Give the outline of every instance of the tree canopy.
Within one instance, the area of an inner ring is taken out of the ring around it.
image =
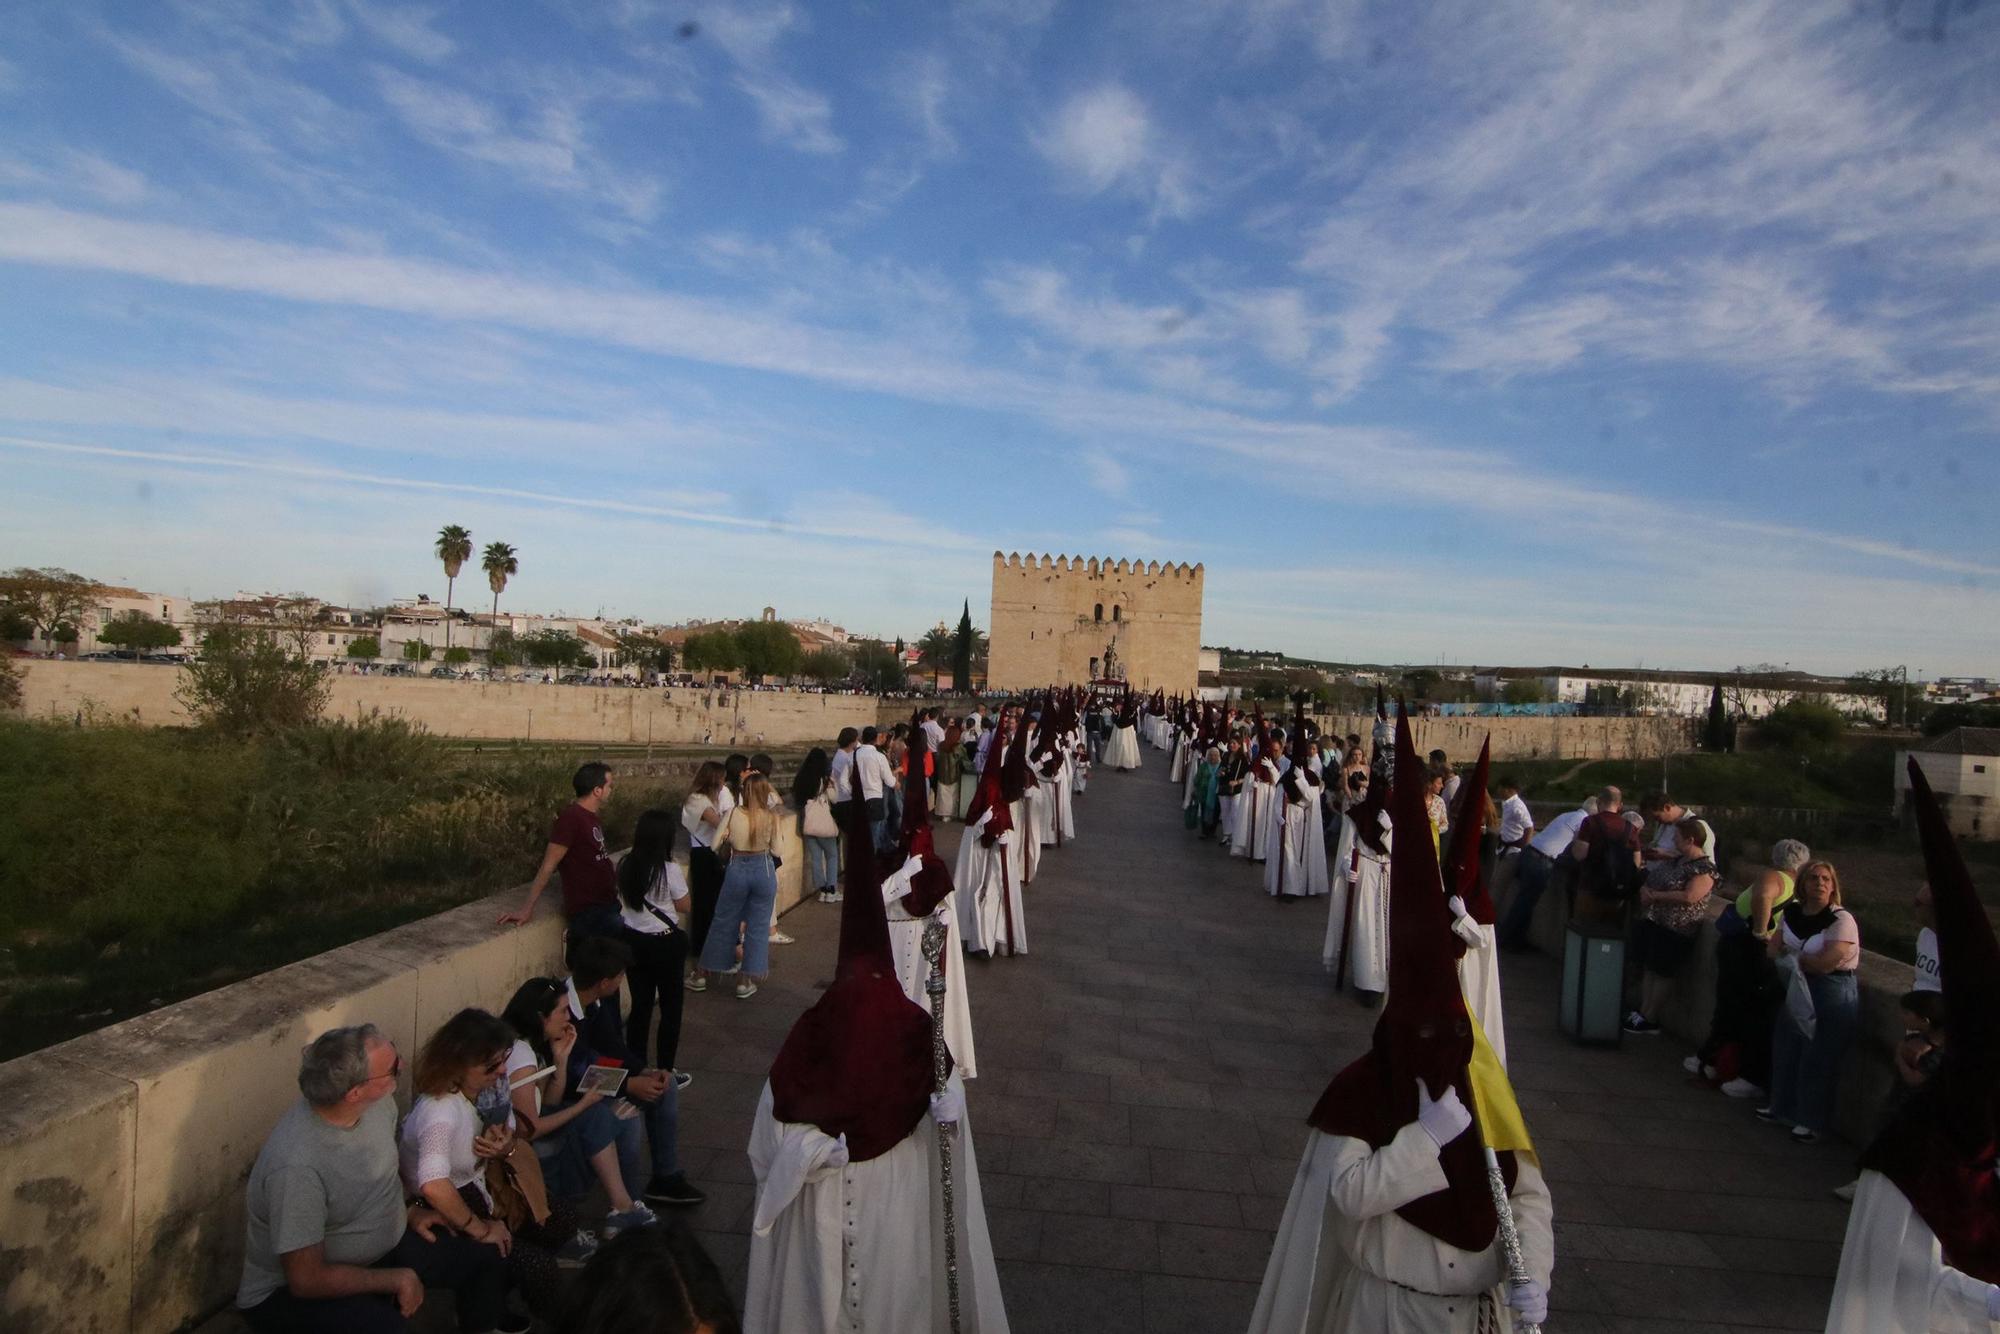
[[[137,652],[150,652],[178,646],[184,642],[180,628],[157,620],[138,611],[121,612],[97,634],[99,642],[121,649]]]
[[[596,666],[595,656],[579,637],[567,631],[545,629],[519,637],[517,644],[519,651],[528,663],[535,667],[547,669],[570,667],[585,669]]]

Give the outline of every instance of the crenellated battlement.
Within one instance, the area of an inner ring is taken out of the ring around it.
[[[996,574],[1005,571],[1083,574],[1094,578],[1114,575],[1139,575],[1197,581],[1204,577],[1204,565],[1199,562],[1193,564],[1139,560],[1123,558],[1091,557],[1010,552],[997,551],[993,552],[993,564]]]

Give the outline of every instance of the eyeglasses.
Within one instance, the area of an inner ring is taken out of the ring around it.
[[[402,1058],[398,1052],[390,1070],[380,1075],[373,1076],[362,1082],[371,1083],[385,1078],[393,1080],[399,1078],[403,1071],[404,1067]]]
[[[484,1073],[491,1075],[497,1075],[504,1069],[509,1053],[503,1051],[481,1067]]]

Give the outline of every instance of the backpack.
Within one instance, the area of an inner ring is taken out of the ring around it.
[[[1633,850],[1623,838],[1603,837],[1593,844],[1590,856],[1585,863],[1584,887],[1599,898],[1622,901],[1634,897],[1643,879],[1643,871],[1633,864]]]

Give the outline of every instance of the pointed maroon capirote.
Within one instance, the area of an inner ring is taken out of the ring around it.
[[[1467,1109],[1474,1107],[1467,1068],[1473,1052],[1471,1021],[1460,990],[1452,930],[1426,810],[1424,769],[1415,757],[1405,712],[1398,703],[1396,775],[1390,805],[1395,841],[1390,873],[1389,990],[1369,1050],[1333,1078],[1309,1117],[1310,1124],[1324,1133],[1361,1139],[1380,1148],[1418,1116],[1417,1080],[1422,1078],[1433,1097],[1454,1086]],[[1397,1211],[1409,1223],[1462,1250],[1481,1251],[1492,1243],[1498,1224],[1480,1142],[1472,1130],[1447,1143],[1438,1156],[1448,1182],[1445,1188],[1401,1206]],[[1501,1153],[1502,1170],[1511,1185],[1515,1168],[1512,1153]]]
[[[927,1113],[934,1077],[930,1014],[904,994],[894,963],[879,876],[863,804],[855,801],[847,808],[847,882],[843,898],[836,975],[830,987],[795,1022],[770,1071],[773,1113],[780,1121],[812,1124],[830,1136],[845,1135],[852,1162],[879,1157],[907,1137]]]
[[[1023,799],[1031,780],[1028,764],[1028,740],[1027,735],[1029,720],[1024,707],[1016,710],[1014,722],[1015,731],[1007,748],[1000,770],[1001,790],[1006,801],[1010,803]]]
[[[919,857],[923,864],[899,902],[902,910],[912,917],[925,917],[955,889],[950,869],[936,853],[929,809],[929,783],[923,771],[929,743],[928,734],[920,727],[913,728],[908,751],[908,769],[904,784],[904,806],[899,858],[895,870],[911,856]],[[946,968],[953,966],[953,961],[946,959]]]
[[[1946,1263],[1986,1283],[2000,1283],[2000,1182],[1995,1179],[1996,1148],[2000,1148],[2000,943],[1928,781],[1914,756],[1909,761],[1910,797],[1923,847],[1933,903],[1941,985],[1949,1016],[1949,1039],[1938,1071],[1912,1094],[1861,1157],[1861,1166],[1881,1172],[1898,1188],[1938,1239]]]
[[[1461,898],[1474,921],[1489,926],[1496,922],[1496,912],[1484,874],[1480,853],[1487,803],[1487,790],[1490,767],[1490,738],[1489,734],[1471,776],[1462,780],[1457,810],[1452,815],[1450,841],[1446,864],[1447,892]]]

